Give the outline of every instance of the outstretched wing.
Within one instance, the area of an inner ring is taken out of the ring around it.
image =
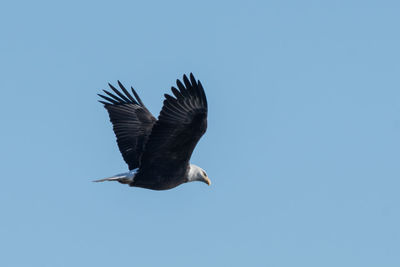
[[[179,166],[182,168],[182,164],[187,164],[198,141],[206,131],[207,125],[207,102],[203,87],[200,81],[196,81],[192,73],[189,80],[184,74],[183,83],[177,79],[177,85],[178,89],[172,86],[172,92],[175,97],[165,94],[165,99],[158,120],[154,126],[144,150],[140,168],[144,172],[149,169],[152,174],[156,168],[157,172],[170,173],[172,169]]]
[[[106,95],[98,95],[107,101],[100,101],[108,111],[110,119],[113,125],[113,129],[116,136],[119,149],[125,161],[128,165],[130,170],[137,168],[140,164],[140,159],[142,155],[144,147],[147,141],[149,135],[156,120],[152,114],[147,109],[133,88],[131,87],[132,92],[135,98],[128,92],[122,84],[118,80],[118,84],[122,92],[118,91],[113,85],[109,84],[110,87],[115,94],[103,90]]]

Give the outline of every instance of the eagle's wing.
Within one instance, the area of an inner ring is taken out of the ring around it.
[[[108,111],[110,119],[113,125],[113,129],[116,136],[119,149],[125,161],[128,165],[130,170],[137,168],[140,164],[140,159],[142,155],[145,144],[156,120],[152,114],[147,109],[133,88],[131,87],[132,92],[135,98],[128,92],[122,84],[118,81],[119,86],[123,93],[119,91],[113,86],[109,84],[110,87],[115,94],[103,90],[107,96],[98,94],[106,101],[100,101]]]
[[[156,168],[158,172],[168,173],[171,168],[177,167],[188,163],[195,147],[199,140],[206,131],[207,125],[207,102],[203,87],[200,81],[196,81],[192,73],[189,80],[184,74],[183,83],[177,79],[177,85],[178,89],[172,87],[172,92],[175,97],[165,94],[165,98],[162,109],[157,121],[154,126],[145,147],[142,158],[140,168],[142,173],[149,169],[152,174]]]

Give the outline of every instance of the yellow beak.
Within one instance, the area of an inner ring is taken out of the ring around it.
[[[205,179],[205,183],[207,183],[210,187],[211,183],[211,182],[209,178],[207,176]]]

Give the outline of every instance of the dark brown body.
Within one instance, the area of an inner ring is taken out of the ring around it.
[[[135,177],[134,182],[129,185],[135,187],[140,187],[148,189],[157,190],[166,190],[171,189],[180,185],[187,182],[188,180],[187,178],[189,170],[189,164],[186,164],[186,168],[181,166],[170,166],[169,169],[167,165],[163,172],[158,165],[157,168],[148,168],[142,171],[139,170],[138,174]]]

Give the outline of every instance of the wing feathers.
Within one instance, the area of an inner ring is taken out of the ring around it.
[[[177,80],[176,83],[180,91],[181,95],[185,97],[189,97],[189,93],[188,95],[187,91],[185,87],[180,80]]]
[[[190,73],[190,81],[186,75],[183,76],[183,80],[184,84],[179,80],[175,81],[179,90],[174,87],[171,87],[171,90],[175,98],[170,95],[166,94],[164,95],[166,99],[164,106],[168,109],[168,113],[173,111],[178,114],[186,114],[191,113],[198,108],[206,110],[207,106],[205,92],[199,80],[197,83],[192,73]],[[159,114],[166,116],[167,112],[162,112]],[[171,114],[168,115],[171,117]]]
[[[139,96],[136,92],[132,86],[131,89],[131,90],[137,100],[141,106],[145,106],[144,105]]]
[[[195,79],[193,74],[191,72],[190,74],[190,78],[192,85],[197,86],[197,83]]]
[[[102,91],[119,103],[122,102],[124,102],[122,99],[115,95],[105,90]]]
[[[181,93],[174,87],[171,87],[171,90],[176,98],[179,99],[181,99],[183,97]]]
[[[206,130],[207,126],[207,107],[204,93],[202,88],[191,73],[189,80],[186,74],[183,78],[183,83],[178,79],[176,83],[177,87],[170,88],[174,96],[165,93],[165,100],[157,122],[154,126],[145,147],[143,154],[140,168],[144,172],[153,173],[159,171],[163,173],[169,173],[176,167],[182,168],[182,164],[188,164],[192,153],[197,143]],[[137,183],[146,183],[151,181],[137,181]]]
[[[129,93],[119,80],[117,81],[119,86],[121,89],[129,99],[129,100],[127,100],[128,103],[130,99],[131,102],[137,104],[137,102],[135,100]]]
[[[200,81],[198,81],[198,90],[200,94],[200,96],[199,96],[201,100],[203,105],[207,107],[208,105],[205,93],[202,85]]]
[[[112,103],[113,104],[118,104],[119,102],[106,96],[99,94],[97,95],[99,96],[106,100],[110,102],[111,103],[106,103],[104,104],[108,104]],[[103,90],[103,91],[107,92],[104,90]]]
[[[130,101],[129,99],[117,90],[114,86],[109,83],[108,82],[109,87],[121,98],[119,99],[115,98],[121,102],[124,102],[129,103]],[[114,97],[116,97],[115,95]]]
[[[100,101],[108,111],[110,119],[113,125],[113,129],[116,136],[119,149],[130,170],[139,167],[141,158],[145,144],[156,120],[147,109],[137,94],[132,87],[132,92],[135,98],[127,91],[120,81],[117,82],[121,90],[116,89],[113,85],[109,84],[110,88],[114,93],[104,90],[103,91],[107,96],[99,94],[100,97],[107,101]]]
[[[187,90],[189,90],[192,86],[189,81],[186,75],[184,75],[183,78],[184,83]]]

